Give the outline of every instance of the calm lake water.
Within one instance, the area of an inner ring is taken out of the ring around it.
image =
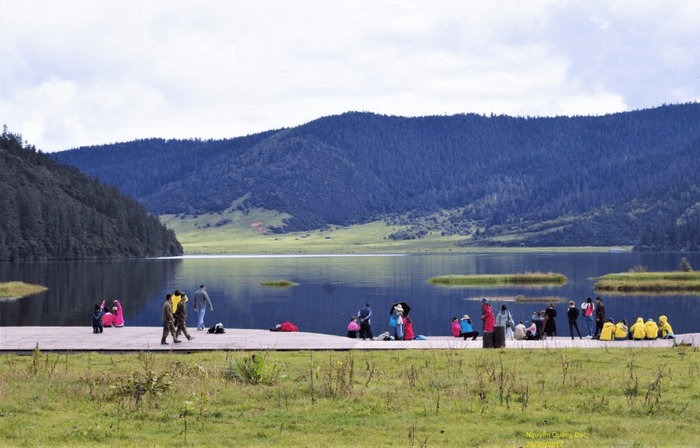
[[[388,312],[392,303],[405,300],[410,306],[416,335],[449,335],[451,318],[469,313],[481,331],[479,317],[481,297],[494,298],[494,310],[506,303],[515,320],[529,321],[532,312],[546,308],[550,297],[575,300],[578,305],[588,296],[595,297],[592,277],[626,271],[638,265],[646,266],[648,270],[678,270],[682,256],[700,269],[700,253],[568,253],[500,254],[413,255],[401,256],[311,256],[222,257],[186,257],[173,259],[16,263],[0,263],[0,281],[21,281],[48,286],[48,292],[19,300],[0,303],[0,326],[90,326],[94,305],[105,299],[109,302],[118,298],[124,307],[126,326],[161,326],[161,312],[165,294],[181,288],[191,297],[200,284],[206,284],[215,309],[207,312],[205,322],[209,327],[220,321],[227,328],[269,328],[284,321],[292,321],[303,331],[345,335],[348,320],[366,302],[370,302],[374,311],[373,330],[375,334],[388,330]],[[661,314],[667,315],[676,333],[700,332],[698,295],[603,295],[609,317],[634,321],[638,317],[658,319]],[[537,271],[562,273],[570,279],[565,286],[541,289],[523,288],[452,288],[433,286],[425,282],[433,276],[448,274],[505,274]],[[565,301],[556,305],[559,335],[568,335]],[[295,287],[284,289],[260,286],[262,281],[285,279],[299,284]],[[500,299],[517,295],[542,298],[539,303],[521,304]],[[188,327],[196,327],[196,316],[189,306]]]

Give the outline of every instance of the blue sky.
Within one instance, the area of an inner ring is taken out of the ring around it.
[[[323,116],[353,111],[409,116],[473,113],[528,116],[597,115],[700,100],[700,1],[552,1],[544,0],[510,1],[431,0],[427,1],[293,1],[166,1],[0,0],[0,122],[40,149],[52,152],[76,147],[145,138],[228,138],[279,128],[296,126]]]

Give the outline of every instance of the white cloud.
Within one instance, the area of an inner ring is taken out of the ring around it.
[[[0,121],[42,150],[55,151],[77,146],[152,137],[175,138],[228,138],[275,128],[295,126],[325,115],[357,110],[408,116],[475,112],[535,116],[601,114],[677,102],[698,101],[700,84],[697,50],[700,4],[691,0],[633,2],[549,1],[349,1],[343,2],[266,0],[250,2],[132,0],[121,2],[26,0],[0,0]]]

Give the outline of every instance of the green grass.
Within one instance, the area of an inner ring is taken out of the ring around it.
[[[497,274],[475,275],[458,275],[458,274],[434,277],[428,280],[428,283],[439,285],[454,286],[472,286],[476,287],[493,286],[559,286],[567,283],[567,278],[563,274],[549,273],[526,273],[522,274]]]
[[[700,292],[700,272],[690,271],[691,272],[675,271],[668,272],[632,272],[608,274],[598,278],[594,286],[595,291],[603,293],[645,293],[649,292],[654,293],[695,293]]]
[[[272,352],[251,354],[247,352],[209,352],[186,354],[49,354],[37,352],[30,356],[0,354],[0,446],[152,447],[221,446],[363,446],[522,447],[538,440],[562,442],[564,447],[617,446],[694,446],[700,438],[700,353],[694,348],[681,346],[672,348],[606,349],[462,350],[419,350],[328,352]]]
[[[455,235],[451,236],[441,236],[437,234],[430,234],[420,240],[405,240],[395,241],[388,238],[391,233],[407,228],[403,226],[387,226],[385,222],[379,221],[346,227],[332,225],[330,230],[287,233],[278,235],[259,233],[260,229],[281,225],[283,219],[290,215],[262,210],[251,210],[245,214],[232,208],[222,213],[195,216],[165,215],[160,217],[161,221],[175,232],[187,255],[258,254],[329,254],[422,253],[537,252],[608,252],[610,247],[540,248],[475,247],[457,247],[457,242],[464,241],[468,237]],[[229,222],[217,226],[224,221]]]
[[[0,300],[6,300],[15,299],[39,293],[48,290],[44,286],[29,284],[22,282],[6,282],[4,283],[0,283]]]

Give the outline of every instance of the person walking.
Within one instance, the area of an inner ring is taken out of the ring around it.
[[[577,320],[579,316],[579,311],[576,306],[574,301],[569,301],[569,308],[567,312],[567,315],[569,323],[570,332],[572,340],[574,339],[574,335],[573,330],[575,328],[578,334],[580,339],[583,339],[578,325]]]
[[[172,335],[174,344],[182,342],[176,338],[176,332],[174,322],[172,303],[172,296],[169,294],[167,294],[163,307],[162,319],[163,323],[163,331],[161,340],[161,344],[167,345],[166,339],[169,333]]]
[[[208,294],[206,291],[206,287],[202,284],[197,291],[193,294],[193,298],[194,302],[193,305],[194,309],[198,314],[198,319],[197,330],[200,331],[204,330],[206,328],[204,324],[204,318],[207,306],[213,311],[212,303]]]
[[[594,338],[599,338],[603,327],[605,323],[605,314],[606,316],[605,305],[600,297],[596,297],[595,319],[596,325],[595,335]]]
[[[373,334],[371,328],[371,321],[372,311],[370,307],[370,303],[365,303],[365,306],[359,310],[357,314],[358,314],[360,322],[360,331],[359,336],[364,340],[373,338]]]
[[[595,307],[590,296],[581,304],[581,308],[583,311],[586,327],[588,332],[587,338],[593,338],[595,335]]]
[[[188,297],[184,294],[182,294],[180,302],[176,312],[174,314],[176,325],[176,338],[179,337],[180,333],[184,334],[188,340],[192,340],[194,338],[188,334],[187,329],[186,323],[187,315],[187,307]]]

